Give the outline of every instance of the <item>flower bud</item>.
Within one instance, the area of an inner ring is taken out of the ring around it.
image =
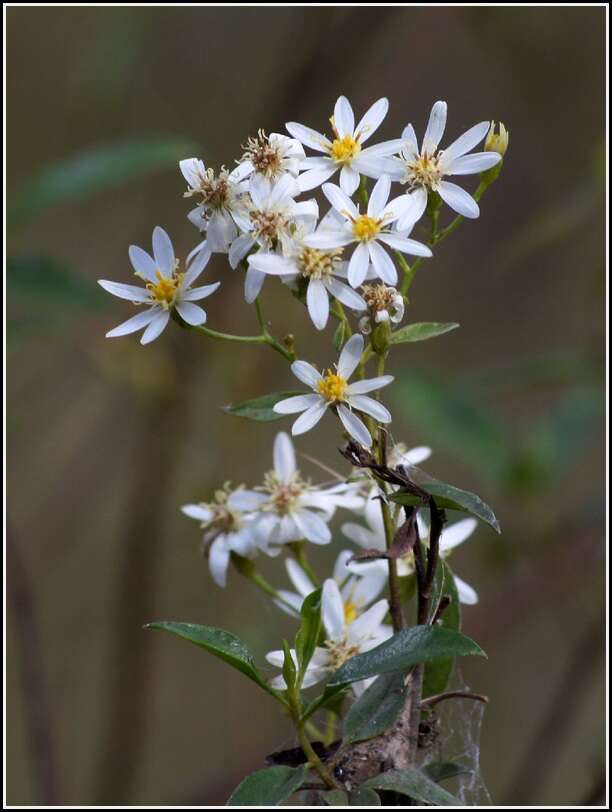
[[[485,151],[493,151],[497,152],[503,157],[507,150],[509,142],[509,132],[506,128],[503,123],[499,122],[499,133],[495,134],[495,122],[492,121],[486,138],[484,147]]]

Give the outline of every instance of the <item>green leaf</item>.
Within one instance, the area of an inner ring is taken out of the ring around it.
[[[343,695],[348,688],[348,684],[338,684],[336,685],[327,685],[323,693],[311,701],[302,714],[302,719],[305,721],[317,711],[326,708],[331,708],[335,711],[343,699]]]
[[[454,577],[448,564],[444,560],[440,560],[437,568],[432,591],[432,606],[440,600],[442,596],[446,595],[450,597],[451,601],[438,622],[436,626],[458,632],[460,628],[460,604]],[[423,688],[423,697],[427,697],[444,691],[452,673],[454,661],[451,657],[429,663],[424,667]]]
[[[398,632],[370,651],[354,656],[346,662],[331,676],[330,685],[336,685],[353,682],[381,674],[397,671],[403,671],[416,664],[454,657],[469,655],[486,656],[481,648],[470,638],[458,632],[438,627],[418,625]]]
[[[404,705],[405,697],[404,675],[400,672],[380,675],[353,704],[350,708],[345,718],[343,728],[343,737],[345,742],[352,743],[368,739],[380,734],[392,726],[396,720]]]
[[[303,393],[295,391],[286,391],[267,394],[263,396],[236,404],[231,404],[223,407],[223,411],[228,414],[261,422],[269,422],[283,418],[285,415],[278,414],[273,411],[273,406],[278,402],[282,400]]]
[[[257,771],[246,777],[233,792],[227,803],[228,806],[275,806],[281,804],[302,787],[308,773],[308,767],[304,765],[296,768],[284,766],[275,766]]]
[[[349,805],[366,807],[377,806],[381,806],[381,800],[377,793],[373,790],[362,785],[351,791],[349,795]]]
[[[394,791],[407,796],[419,802],[439,806],[464,806],[459,800],[442,788],[423,773],[415,769],[404,769],[389,771],[366,781],[360,786],[374,789]]]
[[[427,480],[418,482],[419,486],[435,498],[436,503],[439,508],[455,510],[467,513],[490,525],[496,532],[501,533],[501,529],[498,520],[490,507],[474,493],[460,489],[437,480],[427,477]],[[390,500],[402,505],[415,506],[422,506],[422,499],[409,493],[401,491],[389,496]]]
[[[301,626],[296,636],[295,643],[299,669],[299,682],[300,686],[304,674],[313,654],[320,635],[321,627],[321,590],[317,589],[305,598],[301,608]]]
[[[330,806],[349,806],[349,798],[347,793],[342,790],[332,790],[323,794],[323,798],[326,804]]]
[[[284,656],[282,671],[282,673],[289,693],[291,696],[295,689],[297,674],[297,670],[287,641],[283,641],[282,645]]]
[[[193,153],[197,147],[188,139],[153,136],[85,150],[42,170],[23,186],[22,190],[9,213],[9,223],[14,224],[23,224],[46,209],[57,204],[85,199],[103,190],[121,185],[165,167],[174,169],[178,175],[177,162]]]
[[[471,771],[462,765],[454,762],[431,762],[423,768],[428,777],[437,783],[454,777],[460,775],[472,773]]]
[[[241,639],[226,631],[217,628],[182,622],[164,622],[149,623],[143,628],[167,631],[200,647],[234,667],[265,690],[276,696],[276,692],[271,688],[259,674],[254,664],[253,659],[246,645]]]
[[[399,329],[391,334],[391,344],[422,341],[437,337],[453,330],[459,327],[459,323],[446,323],[425,322],[411,324]]]

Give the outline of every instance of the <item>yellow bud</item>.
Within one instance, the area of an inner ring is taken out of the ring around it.
[[[497,152],[503,157],[507,150],[509,142],[509,132],[506,128],[503,123],[499,122],[499,133],[495,134],[495,122],[492,120],[485,142],[485,151],[493,151]]]

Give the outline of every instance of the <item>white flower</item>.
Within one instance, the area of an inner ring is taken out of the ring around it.
[[[467,155],[487,134],[490,122],[482,122],[471,128],[444,150],[439,150],[438,146],[444,133],[447,115],[447,103],[439,100],[433,106],[420,151],[413,126],[409,124],[402,133],[405,143],[399,156],[404,175],[392,174],[395,178],[410,186],[409,196],[413,198],[415,205],[414,211],[399,219],[398,228],[406,227],[409,216],[415,223],[426,210],[428,191],[437,192],[450,208],[464,217],[476,219],[479,215],[479,207],[471,195],[459,186],[443,179],[447,176],[476,174],[485,171],[498,163],[501,157],[497,152],[481,152]]]
[[[372,328],[371,321],[377,324],[387,321],[397,324],[401,322],[404,316],[404,297],[393,287],[389,287],[382,283],[376,285],[364,284],[362,290],[364,299],[369,311],[369,315],[363,316],[359,323],[359,328],[363,334],[369,334]]]
[[[226,587],[227,571],[232,551],[246,558],[254,558],[258,551],[257,537],[254,532],[254,517],[252,511],[254,506],[248,492],[242,489],[232,491],[227,486],[215,494],[215,501],[211,503],[188,504],[180,508],[184,514],[200,522],[204,530],[203,549],[208,558],[210,572],[213,579],[219,586]]]
[[[248,177],[254,173],[263,175],[272,180],[278,180],[283,174],[288,173],[296,177],[299,173],[301,161],[305,158],[304,149],[300,142],[282,134],[272,133],[268,136],[260,129],[256,138],[250,137],[244,147],[245,151],[239,164],[241,177]]]
[[[340,186],[347,195],[352,195],[358,187],[360,173],[371,178],[376,178],[393,167],[389,157],[398,152],[403,142],[399,139],[385,142],[363,149],[362,146],[380,126],[388,111],[389,104],[387,98],[382,98],[372,105],[356,126],[352,108],[346,97],[340,96],[336,103],[333,116],[330,120],[334,136],[332,140],[312,129],[296,122],[287,122],[286,127],[290,134],[311,149],[324,153],[324,157],[314,157],[303,159],[301,168],[306,171],[299,177],[300,189],[305,191],[315,188],[331,177],[340,168]]]
[[[338,278],[346,279],[346,263],[342,259],[342,248],[326,251],[307,246],[304,242],[304,236],[315,228],[312,220],[294,239],[286,248],[284,255],[272,253],[258,252],[248,256],[249,266],[265,274],[280,276],[289,281],[298,278],[307,280],[306,302],[309,314],[315,327],[320,330],[325,329],[329,316],[329,296],[335,297],[343,304],[356,311],[362,311],[367,308],[364,299],[350,287]]]
[[[363,351],[364,341],[361,335],[355,334],[347,342],[341,352],[335,373],[329,369],[324,376],[310,364],[304,361],[295,361],[290,367],[298,379],[312,388],[313,393],[295,396],[279,401],[273,408],[277,414],[289,414],[304,412],[295,422],[292,427],[292,435],[298,435],[311,429],[320,421],[328,407],[334,407],[347,432],[358,442],[368,448],[372,446],[372,438],[366,426],[353,410],[361,412],[371,416],[381,423],[391,423],[391,413],[378,401],[364,394],[382,388],[393,381],[393,377],[389,375],[361,380],[349,385],[348,379],[357,367]]]
[[[210,257],[210,252],[204,248],[183,273],[178,273],[178,264],[170,238],[162,228],[158,226],[153,231],[153,257],[138,246],[132,245],[129,249],[129,258],[137,276],[146,282],[145,288],[104,280],[97,281],[106,290],[117,297],[131,301],[137,305],[147,305],[148,309],[129,319],[107,333],[106,337],[116,337],[132,333],[146,327],[140,342],[145,345],[158,337],[165,328],[169,320],[171,310],[175,309],[182,319],[190,325],[200,325],[206,321],[206,312],[193,302],[210,296],[219,286],[219,282],[201,287],[191,288],[192,283],[200,276]]]
[[[318,214],[318,204],[313,200],[297,202],[293,199],[299,192],[295,179],[290,174],[286,174],[274,183],[262,175],[254,175],[249,182],[249,197],[242,211],[234,217],[242,233],[232,243],[229,253],[230,267],[235,268],[254,247],[258,246],[260,251],[289,250],[296,223],[316,221]],[[251,265],[247,272],[245,282],[245,299],[251,304],[260,293],[266,274]]]
[[[349,550],[344,550],[338,555],[333,572],[333,580],[338,584],[344,605],[345,619],[347,623],[353,622],[379,595],[386,585],[387,574],[378,570],[356,574],[347,569],[347,563],[353,553]],[[282,610],[295,616],[300,612],[304,599],[313,592],[316,588],[303,568],[292,558],[286,558],[285,565],[290,579],[296,591],[278,590],[279,600],[275,602]]]
[[[279,545],[303,539],[322,545],[331,542],[331,534],[327,524],[338,506],[356,508],[363,505],[363,500],[351,491],[346,493],[346,487],[341,485],[330,488],[316,488],[302,478],[296,464],[295,451],[290,437],[281,431],[275,438],[273,454],[273,469],[266,475],[263,486],[257,490],[243,492],[250,500],[251,508],[257,511],[257,520],[254,530],[257,536],[259,545],[268,549],[269,545]]]
[[[376,183],[369,198],[367,213],[362,214],[350,198],[336,185],[327,183],[323,185],[323,191],[333,207],[343,218],[343,224],[337,229],[325,228],[305,237],[305,243],[312,247],[328,250],[355,243],[357,247],[351,257],[348,269],[348,281],[354,287],[360,286],[366,278],[371,262],[377,276],[390,285],[396,284],[398,278],[395,264],[381,243],[392,249],[415,256],[431,257],[432,253],[428,246],[407,237],[408,230],[402,233],[390,229],[391,225],[403,215],[409,216],[415,205],[408,195],[401,195],[388,203],[391,184],[389,175],[382,175]]]
[[[200,205],[189,213],[188,218],[201,232],[206,231],[208,250],[212,252],[227,253],[230,242],[235,238],[237,231],[232,215],[241,205],[241,197],[246,191],[246,186],[243,182],[245,169],[239,166],[230,173],[222,167],[217,176],[211,168],[207,169],[202,161],[196,158],[180,160],[180,169],[189,187],[184,197],[200,196]]]
[[[356,618],[347,620],[345,604],[336,581],[328,578],[323,584],[321,604],[321,615],[326,634],[326,639],[322,647],[317,646],[306,671],[302,687],[306,688],[325,679],[345,662],[357,654],[369,651],[390,637],[392,633],[391,627],[382,623],[390,605],[386,599],[380,600]],[[266,655],[267,662],[282,669],[284,658],[283,651],[273,651]],[[375,678],[351,684],[355,695],[359,696]],[[282,690],[287,687],[282,675],[271,680],[272,687]],[[295,662],[297,659],[294,649],[290,653]]]
[[[342,525],[342,531],[345,536],[356,544],[366,549],[374,549],[382,551],[386,550],[386,538],[379,498],[380,492],[377,488],[373,488],[366,503],[364,514],[367,526],[349,522]],[[476,519],[470,517],[454,523],[444,528],[439,541],[439,553],[442,558],[447,558],[452,550],[472,535],[478,525]],[[460,602],[466,604],[475,604],[479,600],[476,591],[456,575],[454,575]],[[360,563],[356,562],[350,565],[351,572],[365,573],[377,570],[388,572],[388,563],[384,560]],[[414,557],[412,551],[405,556],[397,560],[398,573],[401,577],[411,575],[414,571]],[[422,542],[428,543],[429,529],[420,512],[418,516],[419,534]],[[395,517],[395,530],[404,523],[403,511],[397,509]]]

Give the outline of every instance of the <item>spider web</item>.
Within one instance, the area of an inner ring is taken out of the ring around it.
[[[482,776],[480,766],[480,740],[482,723],[486,706],[484,703],[466,699],[455,698],[440,703],[436,709],[436,715],[439,721],[439,734],[433,746],[426,750],[423,766],[435,762],[451,762],[462,767],[465,771],[444,784],[451,792],[454,784],[454,793],[464,805],[476,806],[493,804]],[[456,669],[446,690],[458,690],[469,691],[470,687],[463,681],[460,670]]]

